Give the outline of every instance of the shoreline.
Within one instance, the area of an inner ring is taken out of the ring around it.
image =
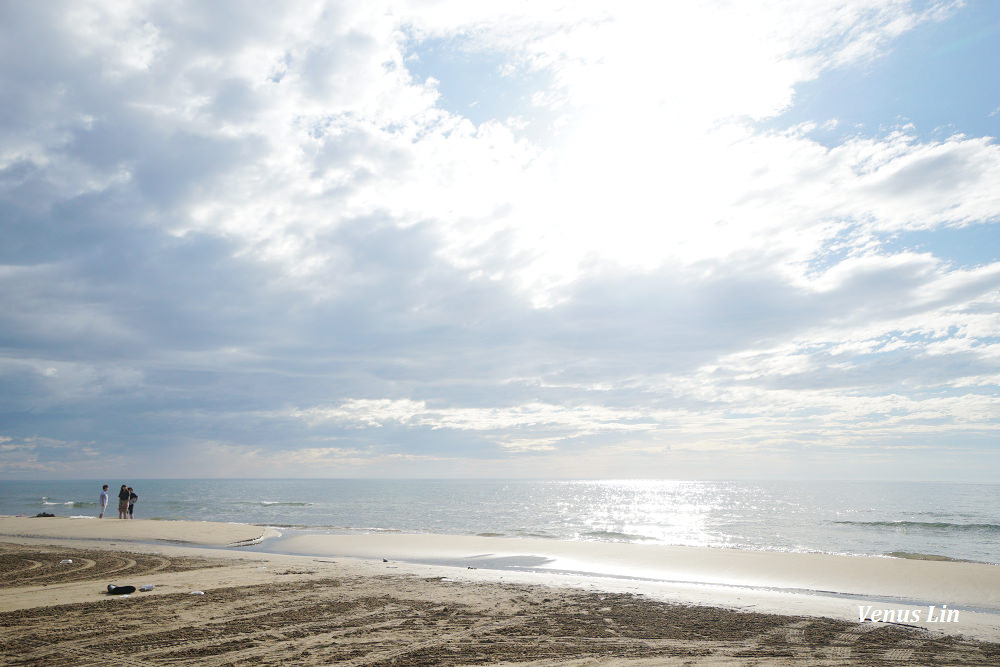
[[[993,515],[991,500],[1000,498],[1000,484],[986,485],[981,489],[959,484],[905,482],[878,489],[866,483],[782,481],[689,482],[665,480],[406,480],[398,483],[390,480],[150,480],[139,484],[145,490],[140,519],[233,521],[290,530],[316,531],[333,534],[422,533],[644,544],[681,544],[726,549],[782,551],[889,557],[916,555],[925,560],[949,559],[1000,564],[1000,526]],[[59,515],[96,516],[93,480],[12,482],[3,495],[1,514],[35,515],[42,508]],[[41,507],[36,500],[40,496],[55,504]],[[708,504],[687,502],[699,498]]]
[[[919,610],[947,608],[960,611],[959,622],[927,622],[936,616],[923,610],[914,625],[934,631],[1000,642],[1000,566],[979,563],[822,554],[808,554],[622,543],[574,542],[541,539],[420,534],[374,534],[340,535],[299,532],[286,535],[273,528],[248,524],[189,521],[0,517],[0,541],[92,546],[137,550],[175,546],[211,557],[331,559],[384,565],[387,560],[394,569],[425,572],[469,582],[514,581],[525,584],[635,593],[663,601],[787,615],[811,615],[857,622],[863,608],[906,610],[907,617]]]
[[[347,529],[335,527],[300,524],[293,525],[262,522],[251,523],[234,521],[160,518],[156,517],[134,520],[140,522],[187,523],[234,526],[245,526],[249,529],[263,529],[262,536],[247,542],[258,543],[275,538],[281,538],[287,534],[296,535],[321,535],[339,538],[351,538],[373,536],[418,537],[422,536],[455,538],[460,540],[484,538],[495,540],[537,541],[542,544],[628,545],[642,548],[685,549],[704,549],[710,551],[777,554],[814,555],[823,556],[961,563],[995,566],[1000,566],[1000,561],[982,560],[949,556],[930,552],[896,551],[873,553],[827,551],[819,550],[788,550],[734,546],[710,545],[682,545],[651,541],[642,541],[564,538],[545,535],[497,533],[434,533],[396,529]],[[102,520],[90,515],[54,515],[46,516],[21,514],[13,515],[0,514],[0,520],[42,518],[77,521]],[[107,516],[103,521],[114,522],[120,519]]]

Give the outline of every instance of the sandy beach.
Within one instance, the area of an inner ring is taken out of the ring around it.
[[[201,522],[0,517],[0,664],[62,665],[259,664],[430,665],[502,664],[509,665],[821,665],[882,664],[991,665],[1000,662],[997,565],[732,551],[608,544],[418,535],[301,535],[282,538],[258,526]],[[922,610],[922,622],[859,622],[858,607]],[[962,611],[953,622],[928,622],[926,602]],[[125,596],[108,595],[108,584],[154,587]],[[282,549],[281,555],[251,549]]]

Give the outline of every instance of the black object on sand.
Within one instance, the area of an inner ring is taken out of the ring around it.
[[[121,595],[134,593],[137,589],[133,586],[120,586],[108,585],[108,594],[113,595]]]

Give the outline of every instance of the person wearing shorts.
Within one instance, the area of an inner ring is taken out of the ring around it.
[[[120,519],[128,519],[128,508],[130,497],[127,485],[123,484],[118,495],[119,500],[118,507]]]

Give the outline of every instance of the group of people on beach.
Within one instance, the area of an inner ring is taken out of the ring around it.
[[[118,506],[120,519],[134,519],[134,507],[139,497],[132,488],[123,483],[118,494],[119,501]],[[107,506],[109,501],[109,485],[104,484],[100,496],[100,511],[99,518],[103,518]]]

